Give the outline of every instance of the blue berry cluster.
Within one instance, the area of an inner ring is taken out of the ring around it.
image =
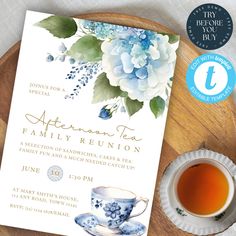
[[[133,46],[135,44],[141,44],[143,49],[145,50],[149,48],[151,44],[152,46],[151,40],[158,40],[157,38],[157,34],[151,31],[142,29],[128,27],[126,26],[115,25],[107,23],[101,22],[97,22],[86,20],[82,20],[81,23],[82,27],[87,30],[91,33],[96,35],[96,37],[103,40],[109,38],[124,38],[126,42],[123,42],[129,44]]]
[[[96,76],[97,74],[101,72],[101,62],[95,62],[97,63],[89,62],[83,62],[77,61],[73,58],[69,56],[68,62],[73,65],[69,73],[67,74],[65,79],[70,80],[78,79],[76,85],[70,94],[66,95],[65,98],[69,98],[73,99],[75,98],[73,97],[78,95],[81,88],[85,86],[86,86],[87,82]],[[58,48],[58,52],[60,52],[56,56],[49,53],[46,59],[47,62],[52,62],[58,60],[62,62],[65,62],[65,60],[68,56],[67,55],[67,48],[64,43],[61,43]]]
[[[68,95],[65,96],[66,100],[68,98],[74,99],[74,97],[78,95],[80,90],[83,87],[89,82],[89,80],[93,79],[97,74],[101,72],[101,63],[97,62],[98,63],[79,62],[78,65],[74,65],[69,73],[67,74],[66,79],[71,80],[77,79],[76,85],[72,92]]]
[[[58,60],[62,62],[66,61],[65,60],[68,56],[66,54],[68,50],[67,49],[67,48],[64,43],[61,43],[58,48],[58,53],[57,55],[53,55],[50,53],[49,52],[46,58],[46,61],[49,62],[55,61]],[[68,60],[70,64],[74,64],[75,63],[75,59],[71,57],[69,57]]]

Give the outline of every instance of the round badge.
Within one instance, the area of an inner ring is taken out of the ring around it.
[[[232,19],[230,15],[227,10],[217,4],[213,4],[209,3],[210,4],[204,4],[199,6],[192,11],[188,18],[187,23],[187,32],[190,39],[195,45],[203,49],[210,50],[216,49],[221,47],[227,43],[231,36],[233,31],[233,24]]]
[[[54,182],[61,180],[63,176],[63,171],[61,167],[55,165],[53,166],[52,166],[48,169],[47,174],[49,179]]]
[[[186,77],[187,83],[188,88],[191,94],[197,99],[205,103],[216,103],[225,100],[232,92],[234,88],[236,80],[236,76],[235,71],[231,62],[224,57],[218,54],[208,53],[209,54],[204,54],[194,59],[188,68]]]

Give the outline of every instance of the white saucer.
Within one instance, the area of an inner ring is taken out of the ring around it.
[[[202,218],[190,215],[180,208],[174,196],[173,187],[173,180],[176,172],[180,166],[192,160],[200,158],[209,158],[218,161],[228,169],[232,176],[236,176],[236,165],[227,157],[221,154],[211,151],[204,149],[187,153],[180,156],[169,165],[165,171],[162,178],[160,186],[160,197],[162,209],[172,222],[180,229],[189,233],[196,235],[205,235],[218,233],[224,231],[236,221],[236,209],[235,205],[236,201],[236,193],[232,202],[225,212],[218,216],[211,218]]]
[[[99,219],[98,221],[97,217],[90,213],[85,213],[76,217],[75,220],[76,224],[77,224],[82,227],[85,231],[94,236],[129,236],[139,236],[143,235],[146,231],[146,227],[142,224],[138,222],[134,221],[127,221],[122,224],[119,228],[115,229],[110,229],[99,224]]]

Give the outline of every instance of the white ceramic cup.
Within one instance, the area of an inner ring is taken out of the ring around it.
[[[174,179],[174,195],[179,204],[182,209],[191,215],[199,217],[208,218],[216,216],[222,213],[228,208],[231,203],[235,193],[235,185],[234,178],[227,169],[226,167],[225,167],[219,162],[213,159],[205,158],[198,158],[200,159],[195,159],[186,163],[179,168],[176,173]],[[199,164],[205,164],[203,163],[209,164],[216,167],[217,168],[223,173],[227,180],[229,187],[229,192],[225,203],[220,209],[215,212],[211,214],[203,215],[201,215],[191,212],[184,207],[179,199],[177,190],[177,186],[180,178],[185,171],[190,167]]]

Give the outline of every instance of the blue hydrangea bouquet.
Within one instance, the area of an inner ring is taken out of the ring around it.
[[[150,110],[156,118],[162,114],[168,104],[172,82],[176,58],[176,50],[178,46],[179,36],[155,32],[148,30],[129,27],[100,22],[91,21],[58,16],[51,16],[35,24],[38,26],[46,29],[54,36],[58,38],[67,38],[74,37],[75,41],[69,49],[63,41],[58,47],[59,55],[53,55],[49,53],[46,58],[48,62],[52,62],[56,60],[66,61],[72,64],[70,72],[67,74],[66,79],[73,80],[77,80],[76,87],[74,87],[70,93],[65,96],[66,99],[74,99],[92,78],[96,78],[92,102],[97,103],[107,101],[106,105],[101,107],[99,117],[105,120],[111,118],[117,111],[126,112],[130,117],[143,108],[144,102],[149,102]]]

